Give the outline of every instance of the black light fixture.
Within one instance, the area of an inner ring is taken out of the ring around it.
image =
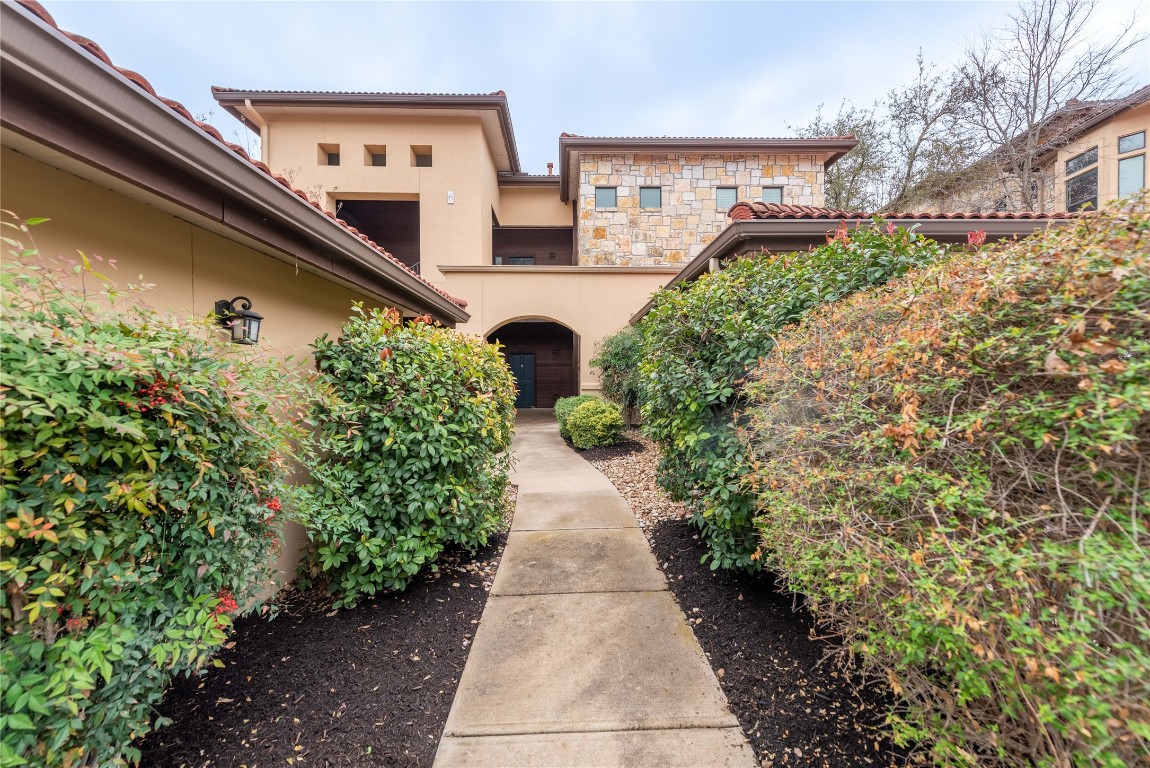
[[[258,341],[261,323],[263,316],[251,310],[252,304],[251,300],[243,296],[238,296],[230,301],[226,300],[218,300],[215,304],[215,311],[219,324],[230,329],[231,333],[231,339],[234,343],[246,345],[256,345]]]

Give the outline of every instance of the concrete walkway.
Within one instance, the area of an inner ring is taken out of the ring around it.
[[[672,596],[633,514],[609,481],[562,442],[551,410],[521,411],[513,447],[518,463],[512,481],[520,487],[512,529],[441,739],[434,766],[482,768],[626,766],[630,768],[687,766],[752,768],[756,761],[693,634]]]

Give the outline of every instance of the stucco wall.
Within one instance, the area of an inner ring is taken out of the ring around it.
[[[698,254],[727,225],[726,208],[720,210],[715,199],[717,187],[737,187],[736,200],[759,201],[764,186],[783,187],[783,203],[822,206],[824,173],[821,155],[709,155],[585,154],[580,156],[578,208],[578,248],[580,264],[610,265],[681,264]],[[662,206],[656,210],[640,208],[640,187],[659,187],[662,191]],[[595,207],[596,187],[616,187],[617,207],[603,209]]]
[[[578,336],[578,358],[580,390],[584,393],[597,393],[599,389],[598,375],[589,364],[598,341],[624,327],[635,312],[646,303],[652,293],[671,279],[677,271],[673,268],[658,272],[620,268],[604,268],[600,270],[551,268],[520,269],[512,267],[448,273],[447,291],[470,299],[471,320],[458,330],[484,337],[493,330],[511,321],[534,318],[554,321],[574,331]]]
[[[349,314],[353,300],[374,304],[366,297],[143,203],[5,148],[0,155],[0,204],[23,218],[48,217],[50,221],[32,229],[36,244],[44,256],[74,259],[78,250],[116,262],[115,270],[102,263],[99,269],[120,285],[145,282],[156,286],[141,298],[153,307],[183,315],[205,316],[213,310],[216,299],[229,299],[241,294],[252,299],[254,308],[265,316],[258,351],[285,358],[293,356],[297,365],[311,367],[309,345],[320,333],[334,333]],[[289,523],[283,553],[276,562],[280,585],[293,578],[299,552],[307,540],[301,527]]]
[[[1150,141],[1150,103],[1145,103],[1120,115],[1114,119],[1093,129],[1058,151],[1057,159],[1049,169],[1050,175],[1054,177],[1053,210],[1065,211],[1067,202],[1065,165],[1066,161],[1096,146],[1099,150],[1098,175],[1098,196],[1100,205],[1117,197],[1118,185],[1118,138],[1141,131],[1147,132],[1147,140]],[[1147,155],[1148,151],[1144,149],[1121,155],[1122,158],[1138,155]]]
[[[561,226],[570,227],[572,223],[572,209],[571,204],[560,201],[558,185],[552,186],[540,186],[524,187],[504,186],[500,188],[500,197],[497,214],[501,226]]]

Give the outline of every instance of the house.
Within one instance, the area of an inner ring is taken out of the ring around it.
[[[388,248],[424,278],[450,295],[465,297],[472,318],[458,328],[502,343],[520,388],[519,406],[551,406],[560,397],[599,390],[590,362],[596,342],[625,325],[631,314],[724,229],[728,207],[747,197],[820,206],[825,168],[855,146],[853,137],[794,139],[591,137],[563,134],[559,140],[559,170],[540,175],[526,173],[520,166],[507,98],[503,92],[480,94],[347,93],[243,90],[218,87],[212,89],[218,104],[260,136],[262,161],[310,193],[330,212]]]
[[[739,202],[729,209],[730,224],[689,262],[665,287],[670,289],[687,285],[705,274],[721,270],[726,263],[744,256],[765,251],[780,253],[803,251],[825,243],[842,224],[852,230],[870,225],[876,216],[942,243],[966,243],[970,233],[983,232],[989,241],[1024,237],[1048,226],[1067,223],[1075,214],[1022,212],[1016,213],[873,213],[832,209],[826,207],[755,202]],[[649,301],[628,319],[631,324],[637,324],[651,309],[654,301]]]
[[[1150,126],[1150,84],[1120,98],[1091,101],[1072,100],[1045,120],[1038,128],[1032,187],[1035,202],[1032,209],[1042,212],[1063,212],[1096,207],[1105,202],[1130,195],[1147,186],[1146,165],[1146,144]],[[993,154],[963,172],[924,180],[903,202],[924,210],[939,212],[969,211],[984,212],[1024,210],[1018,180],[1009,171],[1002,153]]]
[[[116,67],[93,41],[59,30],[49,14],[35,2],[0,3],[0,165],[0,206],[23,218],[46,217],[51,221],[33,230],[41,255],[77,259],[77,251],[117,260],[117,270],[100,269],[121,284],[143,280],[156,286],[145,298],[156,309],[208,317],[218,301],[246,297],[263,319],[258,348],[276,356],[309,360],[309,344],[321,334],[336,332],[354,301],[397,308],[409,316],[428,314],[446,326],[459,326],[471,320],[464,303],[415,273],[387,251],[309,201],[304,194],[220,136],[213,127],[196,121],[182,105],[157,95],[144,76]],[[279,566],[281,580],[290,578],[305,537],[301,527],[289,524]]]

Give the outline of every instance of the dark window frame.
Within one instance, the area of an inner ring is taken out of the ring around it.
[[[662,208],[662,188],[658,186],[641,186],[639,189],[639,208],[649,210],[658,210]],[[656,205],[648,205],[643,202],[644,193],[652,193],[656,193],[658,201]]]
[[[1065,164],[1065,173],[1067,177],[1085,170],[1091,166],[1097,164],[1099,159],[1099,147],[1095,146],[1067,160]]]
[[[726,212],[738,202],[738,186],[731,186],[725,185],[723,186],[716,186],[715,198],[717,209],[721,211]],[[724,192],[728,192],[729,191],[733,192],[733,202],[729,205],[723,206],[720,201],[720,195]]]
[[[1066,180],[1066,207],[1068,211],[1080,210],[1089,204],[1091,210],[1096,210],[1098,205],[1098,167],[1096,163],[1093,167]],[[1092,195],[1083,195],[1079,193],[1077,197],[1072,196],[1072,190],[1076,184],[1083,184],[1089,177],[1093,177]]]
[[[1146,172],[1146,152],[1132,154],[1118,159],[1116,186],[1118,198],[1125,197],[1147,187]],[[1142,159],[1142,177],[1140,185],[1135,190],[1130,190],[1124,193],[1121,188],[1122,172],[1122,164],[1137,159]]]
[[[1117,142],[1118,154],[1126,154],[1146,149],[1146,130],[1138,131],[1119,137]],[[1141,142],[1137,146],[1133,146],[1123,149],[1123,140],[1132,139],[1140,136]]]
[[[761,202],[768,204],[783,204],[784,198],[784,187],[780,185],[762,185]],[[766,201],[766,194],[767,190],[777,190],[778,194],[778,201]]]
[[[595,186],[595,209],[609,210],[618,208],[618,186]],[[600,203],[600,192],[607,192],[610,191],[612,198],[612,204],[608,205],[604,205]]]

